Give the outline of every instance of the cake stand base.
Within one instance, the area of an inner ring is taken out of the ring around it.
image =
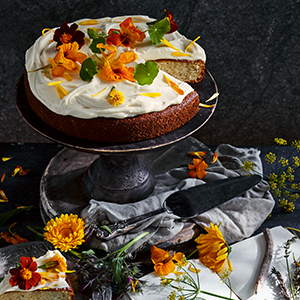
[[[76,151],[68,148],[64,148],[50,161],[42,177],[40,187],[42,219],[46,223],[50,219],[62,214],[71,213],[80,215],[82,210],[89,205],[89,200],[92,198],[87,196],[83,189],[83,183],[87,173],[91,165],[99,163],[99,155]],[[149,167],[150,173],[154,176],[164,173],[172,169],[192,162],[192,158],[187,154],[191,151],[210,151],[202,142],[190,137],[167,148],[162,148],[142,154],[138,155],[138,160]]]

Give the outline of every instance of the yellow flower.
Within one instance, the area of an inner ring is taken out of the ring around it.
[[[275,138],[274,141],[279,145],[287,145],[287,141],[282,138]]]
[[[275,162],[276,160],[276,155],[274,153],[270,152],[267,154],[266,153],[265,159],[267,162],[271,164]]]
[[[242,165],[241,168],[243,170],[247,172],[249,172],[253,170],[254,170],[254,163],[250,161],[244,160]]]
[[[292,146],[298,151],[300,151],[300,140],[296,140],[292,142]]]
[[[51,273],[60,272],[66,272],[67,270],[67,265],[64,257],[55,252],[55,255],[48,260],[44,265],[40,266],[39,267],[39,268],[48,270],[46,271],[48,272],[53,272]]]
[[[199,260],[207,267],[212,270],[212,271],[221,275],[225,272],[232,272],[232,266],[228,256],[230,252],[230,248],[224,239],[222,234],[217,225],[213,225],[211,222],[211,228],[205,227],[207,234],[200,234],[194,241],[199,244],[197,247],[199,256]]]
[[[46,224],[44,236],[46,240],[53,244],[54,248],[58,248],[62,251],[66,252],[71,249],[75,248],[80,245],[84,242],[84,227],[85,229],[84,221],[76,215],[70,214],[70,216],[66,214],[62,214],[59,218],[52,219]]]
[[[123,93],[118,90],[114,87],[113,87],[110,92],[109,95],[109,100],[108,98],[109,103],[115,106],[117,106],[123,103],[125,98],[123,95]]]
[[[186,260],[184,254],[180,252],[174,252],[174,253],[158,248],[157,247],[153,245],[150,250],[151,252],[151,259],[154,264],[154,268],[157,273],[161,276],[164,276],[169,274],[170,273],[174,272],[177,264],[185,265],[186,264]]]
[[[199,159],[193,159],[193,165],[189,164],[188,167],[190,170],[188,174],[189,176],[193,178],[197,177],[200,179],[201,179],[207,175],[207,173],[205,170],[208,166],[205,161],[201,158]]]

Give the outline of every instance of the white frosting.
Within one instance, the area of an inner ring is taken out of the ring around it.
[[[63,272],[59,273],[58,274],[60,275],[57,281],[52,282],[48,281],[46,281],[43,285],[39,283],[37,286],[33,287],[29,290],[23,290],[21,289],[17,286],[11,286],[9,282],[11,275],[10,273],[7,273],[3,280],[1,281],[0,286],[0,295],[5,293],[8,292],[29,292],[41,289],[42,288],[49,288],[62,289],[69,288],[69,286],[66,280],[66,274]],[[44,264],[57,253],[58,254],[65,259],[62,255],[58,250],[53,251],[49,250],[45,255],[40,257],[34,260],[36,261],[38,266],[42,266]],[[44,272],[47,270],[45,270],[38,268],[36,272]]]
[[[120,82],[113,82],[103,81],[99,76],[95,76],[91,81],[83,81],[79,76],[79,71],[69,73],[74,80],[67,81],[60,77],[53,78],[50,71],[45,72],[37,71],[28,73],[28,77],[31,90],[35,96],[47,107],[52,111],[61,115],[69,115],[85,119],[100,117],[115,118],[120,119],[157,111],[161,111],[171,105],[180,104],[187,94],[193,91],[191,86],[168,75],[167,76],[179,86],[184,91],[184,95],[177,94],[168,84],[163,76],[164,71],[159,71],[159,74],[151,85],[141,85],[124,80]],[[55,48],[57,42],[53,42],[53,31],[48,31],[45,35],[38,38],[33,46],[27,50],[25,63],[27,71],[33,71],[48,65],[49,64],[48,57],[53,58],[57,52]],[[176,59],[171,54],[175,50],[161,43],[154,46],[147,32],[146,37],[143,42],[137,44],[134,50],[138,55],[138,59],[134,62],[126,66],[135,66],[136,64],[143,63],[147,60],[168,59]],[[87,29],[92,28],[99,29],[107,34],[110,28],[119,29],[119,24],[128,17],[107,18],[97,19],[98,24],[94,25],[80,25],[78,29],[86,34],[85,44],[79,51],[84,53],[89,57],[95,57],[89,47],[90,40],[87,34]],[[176,31],[170,34],[166,34],[165,38],[169,41],[177,48],[183,51],[192,42]],[[108,94],[113,86],[124,94],[125,98],[124,102],[120,105],[116,107],[112,105],[108,102]],[[187,60],[204,60],[206,59],[204,50],[195,42],[187,52],[193,56],[184,56],[183,58]],[[146,23],[155,20],[145,16],[132,16],[133,23],[140,30],[145,31],[150,28]],[[47,83],[64,80],[61,85],[69,93],[64,98],[60,100],[54,86],[48,86]],[[140,93],[151,93],[158,92],[162,95],[155,98],[140,95]],[[117,52],[128,51],[133,51],[129,48],[119,47]],[[91,97],[105,88],[109,87],[104,91],[95,97]],[[78,23],[86,19],[74,22]]]

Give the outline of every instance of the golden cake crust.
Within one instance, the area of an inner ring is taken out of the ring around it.
[[[108,143],[123,143],[134,142],[157,137],[170,132],[184,125],[196,115],[199,109],[199,95],[195,92],[189,93],[180,104],[167,107],[162,111],[145,114],[134,117],[130,117],[123,119],[108,118],[100,117],[92,119],[83,119],[71,116],[58,115],[50,110],[35,97],[31,91],[25,70],[25,90],[29,104],[36,115],[47,124],[55,129],[68,135],[93,141],[98,141]]]

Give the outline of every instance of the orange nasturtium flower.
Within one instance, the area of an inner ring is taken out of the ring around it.
[[[61,251],[66,252],[71,249],[75,248],[80,245],[84,242],[84,231],[85,225],[83,220],[76,215],[70,214],[71,215],[63,214],[59,218],[51,219],[46,225],[44,229],[45,231],[44,236],[46,240],[53,244],[53,246],[57,249],[58,247]]]
[[[204,265],[210,269],[214,272],[222,276],[225,273],[232,272],[232,266],[228,256],[231,250],[231,249],[226,242],[223,237],[222,233],[219,229],[218,226],[211,223],[211,227],[204,227],[208,234],[200,234],[194,241],[199,244],[197,247],[200,261]]]
[[[114,87],[113,87],[110,92],[109,95],[109,100],[108,98],[109,103],[115,106],[115,107],[123,103],[125,98],[123,95],[123,93],[118,90]]]
[[[153,245],[150,250],[151,252],[151,259],[154,264],[154,268],[157,273],[161,276],[165,276],[175,271],[176,267],[177,263],[178,264],[186,265],[186,259],[184,254],[180,252],[174,252],[174,253],[158,248],[157,247]]]
[[[120,24],[120,30],[116,29],[110,29],[108,33],[109,37],[105,40],[108,45],[114,45],[118,47],[120,46],[133,48],[136,44],[138,42],[142,42],[146,36],[145,33],[135,27],[132,21],[131,17],[129,17]],[[113,32],[117,31],[119,34]]]
[[[167,19],[169,20],[170,24],[170,28],[171,28],[169,32],[166,33],[171,33],[177,30],[178,28],[178,26],[175,21],[173,14],[169,12],[169,11],[165,9],[164,11],[165,11],[167,15]]]
[[[100,61],[99,64],[101,70],[98,75],[104,80],[111,81],[117,81],[128,80],[135,83],[135,80],[133,76],[134,68],[125,66],[125,64],[130,63],[136,60],[138,56],[135,52],[131,51],[121,53],[117,59],[116,57],[118,53],[116,46],[111,46],[100,43],[97,46],[101,51],[103,58],[103,62]],[[104,53],[103,49],[108,50],[108,53]]]
[[[48,59],[51,64],[51,72],[54,77],[63,77],[64,75],[65,70],[67,70],[71,72],[75,71],[77,68],[76,62],[82,63],[87,57],[86,54],[83,53],[79,51],[78,52],[79,46],[77,42],[72,42],[74,43],[69,43],[60,45],[57,49],[58,49],[58,52],[53,59],[49,58]],[[69,80],[69,77],[65,79]]]
[[[194,178],[199,177],[197,178],[201,179],[207,175],[207,173],[205,170],[208,166],[206,162],[201,158],[198,159],[196,158],[193,159],[193,165],[189,164],[188,167],[190,170],[188,174],[190,177]]]

